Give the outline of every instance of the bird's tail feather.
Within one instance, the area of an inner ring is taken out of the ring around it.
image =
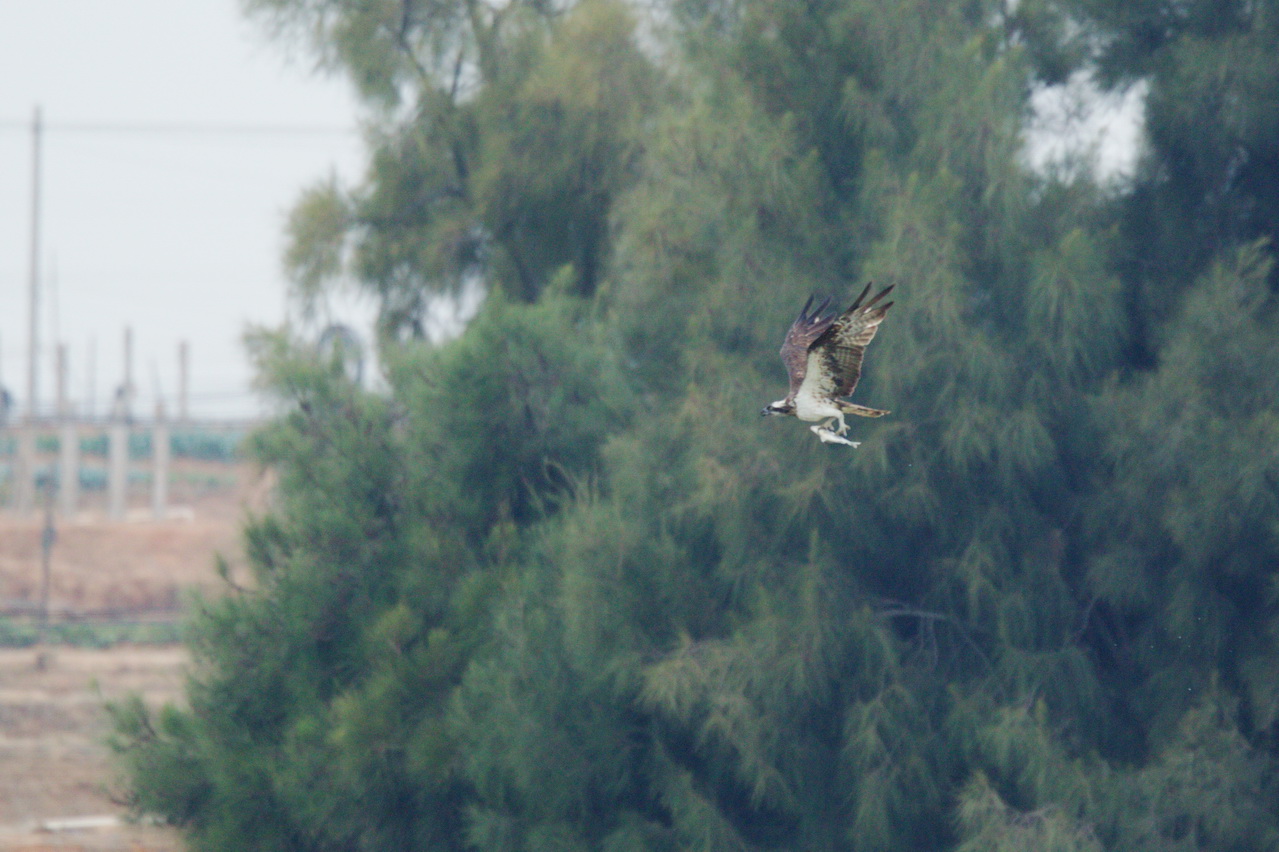
[[[889,414],[890,411],[871,408],[854,403],[846,402],[840,402],[839,404],[842,411],[847,414],[851,414],[864,417],[877,418]]]

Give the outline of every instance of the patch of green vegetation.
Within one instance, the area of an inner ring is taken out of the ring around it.
[[[90,648],[106,648],[121,644],[174,644],[183,641],[184,631],[182,624],[177,622],[139,621],[113,621],[109,622],[60,622],[48,624],[44,640],[51,644]],[[0,617],[0,647],[17,648],[31,647],[40,641],[40,626],[36,621]]]

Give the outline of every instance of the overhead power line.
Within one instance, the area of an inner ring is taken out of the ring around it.
[[[215,136],[337,136],[357,134],[360,129],[350,126],[318,125],[258,124],[251,123],[183,121],[173,122],[46,122],[42,126],[43,132],[57,134],[182,135]],[[31,120],[0,119],[0,131],[30,131]]]

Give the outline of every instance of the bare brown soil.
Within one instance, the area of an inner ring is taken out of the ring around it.
[[[152,706],[181,701],[186,651],[180,646],[121,646],[102,649],[64,647],[0,649],[0,852],[63,850],[157,852],[182,849],[177,832],[157,826],[121,824],[125,809],[117,803],[119,785],[104,740],[108,727],[104,702],[138,691]],[[55,540],[49,557],[49,603],[52,621],[98,617],[175,618],[187,592],[195,587],[216,594],[223,586],[214,569],[215,554],[221,554],[241,578],[244,571],[239,529],[246,511],[263,506],[270,483],[250,466],[177,462],[167,519],[152,519],[146,492],[131,493],[129,520],[108,522],[90,494],[76,518],[54,517]],[[20,518],[0,510],[0,610],[19,615],[32,612],[40,600],[43,513]]]
[[[0,649],[0,809],[0,850],[31,852],[47,849],[76,850],[131,850],[157,852],[182,849],[178,832],[155,826],[122,824],[125,809],[117,803],[119,784],[103,741],[108,729],[103,703],[137,691],[151,704],[179,701],[186,653],[182,647],[122,646],[108,649],[48,648]]]
[[[94,503],[95,494],[86,496],[85,509],[70,519],[53,514],[54,543],[50,553],[50,608],[56,613],[81,614],[105,611],[160,611],[177,609],[184,589],[216,589],[220,583],[213,568],[216,555],[221,554],[234,568],[242,563],[239,530],[246,512],[264,505],[270,480],[250,465],[226,465],[187,461],[176,464],[167,518],[155,520],[145,493],[131,495],[131,508],[124,522],[109,521]],[[42,581],[42,537],[47,521],[42,511],[21,517],[0,511],[0,612],[38,604]]]

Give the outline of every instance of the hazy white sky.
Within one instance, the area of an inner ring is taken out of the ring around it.
[[[1125,179],[1133,174],[1142,149],[1144,104],[1148,86],[1142,81],[1120,91],[1107,93],[1099,89],[1087,71],[1075,72],[1066,84],[1048,88],[1039,87],[1032,94],[1030,102],[1035,114],[1026,128],[1026,161],[1034,169],[1064,169],[1069,172],[1086,167],[1102,184]]]
[[[69,346],[71,398],[83,409],[92,400],[99,415],[123,375],[123,328],[134,329],[134,378],[140,397],[136,412],[150,414],[157,392],[175,404],[178,342],[190,341],[192,413],[205,416],[240,416],[257,410],[249,388],[250,370],[238,339],[248,323],[276,323],[283,319],[285,286],[280,263],[286,214],[303,187],[335,171],[351,179],[359,175],[362,160],[355,102],[345,81],[317,74],[241,16],[237,0],[0,0],[0,380],[24,407],[27,383],[27,314],[31,244],[32,114],[38,105],[43,114],[41,245],[41,408],[52,406],[54,395],[53,345],[56,339]],[[282,127],[316,128],[308,133],[228,132],[226,128]]]

